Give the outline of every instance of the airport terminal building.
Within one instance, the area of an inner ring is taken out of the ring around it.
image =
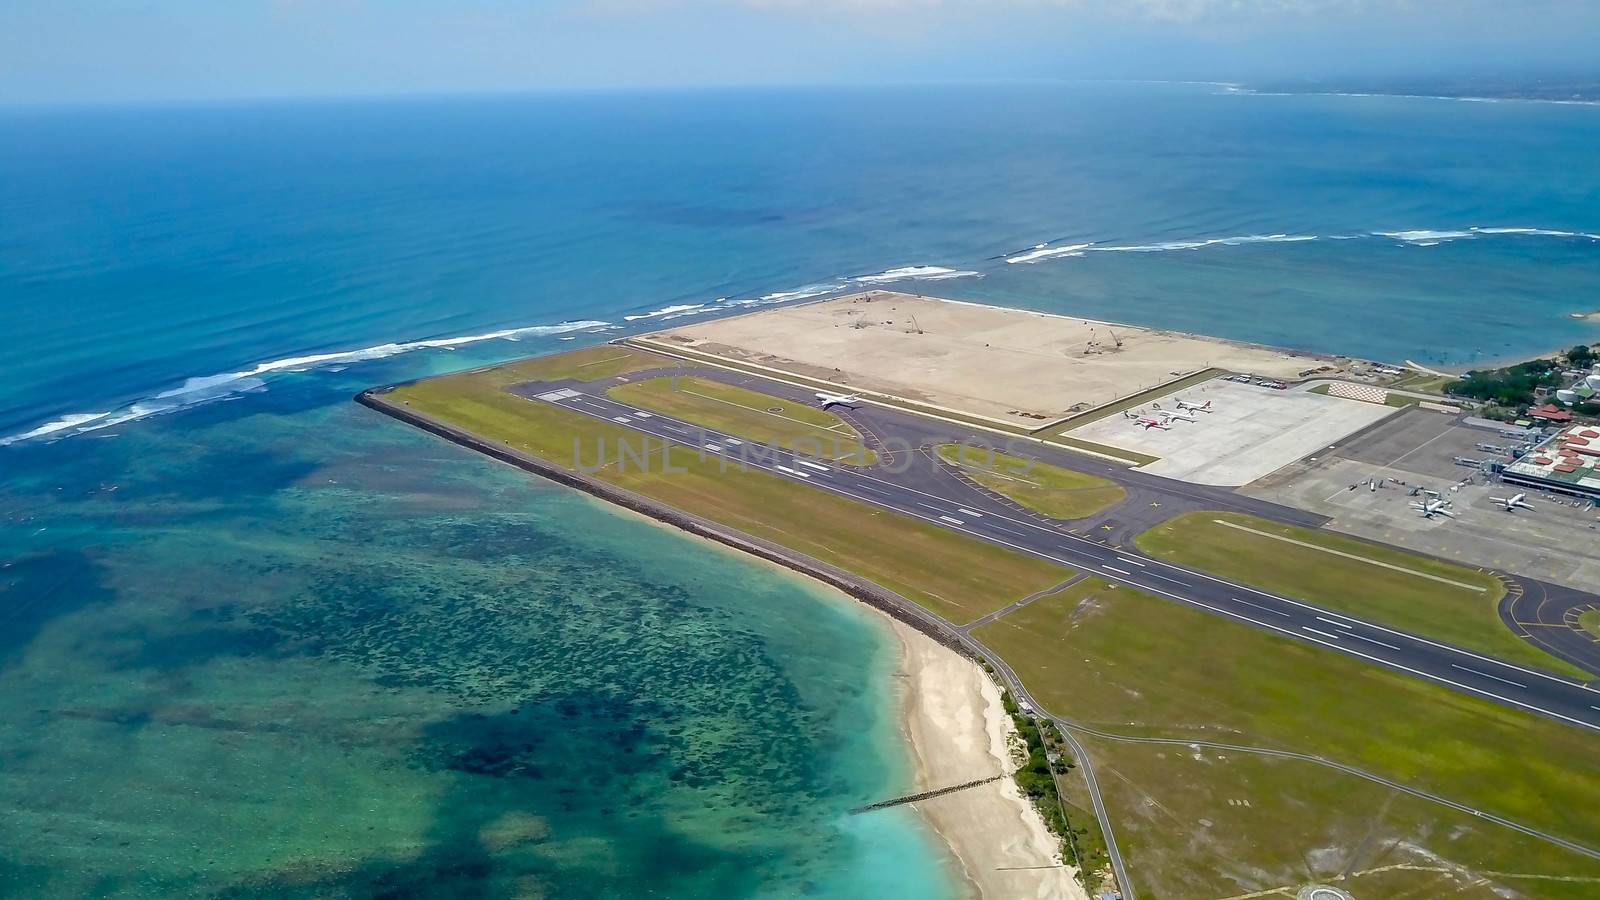
[[[1502,480],[1508,484],[1564,494],[1600,502],[1600,426],[1575,425],[1565,429],[1538,445],[1515,462],[1508,465],[1501,472]]]

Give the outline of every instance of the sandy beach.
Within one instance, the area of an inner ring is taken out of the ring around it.
[[[932,790],[1014,771],[1007,744],[1016,734],[1002,705],[999,688],[977,664],[904,623],[825,584],[807,579],[840,601],[868,611],[888,627],[900,645],[896,675],[900,725],[913,756],[915,791]],[[1057,850],[1059,843],[1010,776],[998,781],[910,805],[949,850],[954,878],[966,885],[966,895],[997,900],[1016,898],[1090,900],[1071,867],[1063,864]],[[688,537],[720,552],[733,553],[791,577],[806,577],[776,563],[739,552],[701,535]],[[632,510],[605,504],[609,510],[665,529],[674,527]]]
[[[977,665],[904,624],[890,619],[901,646],[902,722],[916,761],[916,788],[929,790],[1013,771],[1007,747],[1013,731],[1001,705],[999,689]],[[913,807],[950,848],[970,895],[988,898],[1089,898],[1071,868],[1062,864],[1055,849],[1060,845],[1009,776],[996,782],[922,801]]]

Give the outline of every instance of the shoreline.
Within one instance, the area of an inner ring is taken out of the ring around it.
[[[915,791],[931,790],[996,774],[1006,774],[1001,781],[907,805],[936,841],[954,884],[964,895],[997,900],[1028,897],[1090,900],[1088,892],[1058,854],[1060,842],[1010,776],[1015,769],[1007,749],[1017,734],[1002,705],[999,686],[973,660],[871,604],[862,603],[832,585],[765,558],[737,551],[714,539],[690,532],[687,537],[716,552],[729,553],[786,577],[802,579],[830,600],[864,612],[873,626],[884,629],[894,646],[896,657],[888,692],[892,695],[897,729],[910,766]],[[647,514],[589,497],[609,511],[682,534],[682,530]]]
[[[916,814],[947,849],[959,884],[965,884],[967,894],[992,900],[1027,897],[1090,900],[1074,869],[1060,860],[1060,842],[1010,776],[1016,767],[1009,750],[1017,735],[1003,707],[998,686],[978,665],[899,621],[885,617],[899,647],[898,674],[904,675],[896,696],[901,729],[913,761],[916,789],[931,790],[997,774],[1008,776],[997,781],[911,804]]]
[[[838,599],[855,601],[890,631],[901,649],[895,672],[907,676],[896,698],[896,716],[918,790],[936,788],[1013,770],[1004,751],[1012,728],[1001,704],[999,688],[934,616],[882,587],[795,551],[743,534],[622,489],[527,456],[385,400],[378,389],[358,393],[357,403],[498,461],[580,491],[610,509],[637,516],[806,579]],[[1022,796],[1012,777],[911,805],[919,820],[939,839],[966,895],[994,898],[1020,897],[1089,899],[1070,867],[1056,865],[1059,844],[1028,799]],[[1001,870],[997,866],[1048,866]]]

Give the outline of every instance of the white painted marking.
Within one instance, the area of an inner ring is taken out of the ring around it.
[[[1348,646],[1299,636],[1306,640],[1363,659],[1414,675],[1424,680],[1441,684],[1539,713],[1600,733],[1600,725],[1595,724],[1489,691],[1416,669],[1402,664],[1353,649]],[[1175,601],[1206,609],[1231,618],[1240,619],[1286,635],[1298,635],[1289,629],[1241,616],[1237,613],[1209,605],[1198,600],[1168,593],[1156,588],[1144,588]]]
[[[720,453],[723,449],[720,445],[709,443],[703,445],[706,450]]]
[[[650,413],[636,410],[630,412],[637,417],[649,419],[654,416]]]
[[[1467,667],[1462,666],[1452,663],[1452,667],[1484,677],[1490,678],[1513,686],[1526,689],[1526,685]]]
[[[800,465],[819,471],[824,472],[830,471],[828,468],[802,459],[798,459],[794,460]]]
[[[662,423],[663,428],[682,434],[687,433],[685,429],[671,424]]]
[[[1322,616],[1315,616],[1316,619],[1342,628],[1349,629],[1353,627],[1348,623],[1329,618]]]
[[[1149,577],[1163,580],[1181,587],[1189,587],[1186,583],[1178,579],[1156,573],[1152,571],[1148,571],[1143,574]]]
[[[738,446],[742,444],[742,441],[732,438],[725,438],[723,442],[729,445]]]
[[[992,521],[990,521],[985,523],[987,527],[1007,532],[1018,536],[1027,537],[1025,533],[997,524]]]
[[[1137,566],[1142,568],[1147,567],[1145,563],[1135,559],[1123,557],[1119,557],[1117,561],[1127,564]]]
[[[942,515],[938,518],[943,521],[954,524],[965,524],[963,520],[957,519],[946,515]]]
[[[943,507],[935,506],[918,501],[916,505],[942,513],[943,513]]]
[[[864,484],[853,484],[852,486],[858,489],[866,491],[883,496],[888,496],[888,492],[882,490],[877,488],[868,486]]]
[[[1362,640],[1394,650],[1399,651],[1402,649],[1395,645],[1362,635],[1357,633],[1351,632],[1347,636]]]
[[[963,507],[958,507],[958,512],[977,518],[981,518],[983,514]]]
[[[1131,576],[1132,573],[1127,570],[1120,569],[1107,565],[1102,565],[1100,568],[1126,576]]]
[[[1306,626],[1301,626],[1302,629],[1309,632],[1333,639],[1338,639],[1339,636],[1337,635]]]
[[[1256,608],[1267,612],[1285,617],[1291,617],[1289,613],[1249,601],[1243,600],[1239,598],[1230,598],[1232,601]]]
[[[810,475],[782,465],[775,465],[775,468],[779,471],[795,476],[809,479]]]
[[[626,416],[613,416],[613,421],[626,424],[633,420]]]

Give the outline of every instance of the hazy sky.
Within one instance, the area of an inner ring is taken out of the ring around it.
[[[1123,78],[1239,80],[1362,75],[1593,70],[1600,39],[1600,0],[519,0],[0,0],[0,104],[267,96],[382,94],[652,85],[937,81],[997,78]]]

